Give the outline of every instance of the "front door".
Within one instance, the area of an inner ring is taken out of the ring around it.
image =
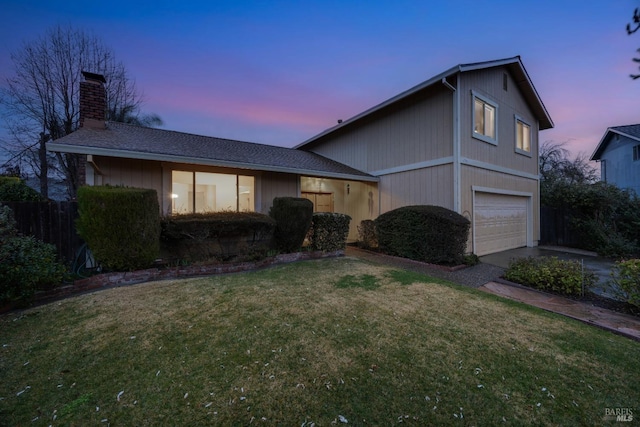
[[[305,198],[313,202],[314,212],[333,212],[333,193],[320,193],[306,192],[302,192],[301,197]]]

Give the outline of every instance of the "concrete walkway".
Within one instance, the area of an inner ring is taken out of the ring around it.
[[[566,316],[635,340],[640,341],[640,318],[623,314],[559,296],[542,292],[504,281],[500,279],[510,260],[515,258],[531,256],[556,256],[562,259],[577,259],[584,260],[585,266],[595,272],[602,281],[608,279],[610,269],[613,264],[610,260],[599,258],[592,253],[564,248],[543,247],[529,248],[522,248],[481,257],[479,265],[452,271],[433,265],[401,258],[388,256],[351,247],[347,247],[346,255],[378,263],[423,273],[464,285],[477,288],[480,290]]]

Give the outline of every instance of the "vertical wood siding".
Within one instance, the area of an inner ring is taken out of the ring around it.
[[[439,85],[426,93],[422,93],[397,105],[392,106],[359,123],[344,133],[335,135],[312,149],[313,151],[363,171],[370,172],[430,160],[452,156],[452,137],[453,95],[449,89]]]

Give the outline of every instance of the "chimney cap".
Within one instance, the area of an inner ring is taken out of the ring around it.
[[[106,80],[104,76],[100,74],[93,73],[85,71],[82,71],[82,74],[88,82],[89,80],[93,81],[96,81],[104,83],[106,83]]]

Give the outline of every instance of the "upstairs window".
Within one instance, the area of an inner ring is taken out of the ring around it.
[[[531,127],[525,122],[520,118],[516,115],[516,151],[522,154],[531,155]]]
[[[497,144],[497,105],[486,98],[474,93],[473,94],[473,137],[493,144]]]
[[[227,211],[254,211],[254,177],[231,174],[210,173],[185,171],[172,171],[172,213],[176,214]]]
[[[640,160],[640,145],[635,145],[633,148],[633,161],[637,161]]]

